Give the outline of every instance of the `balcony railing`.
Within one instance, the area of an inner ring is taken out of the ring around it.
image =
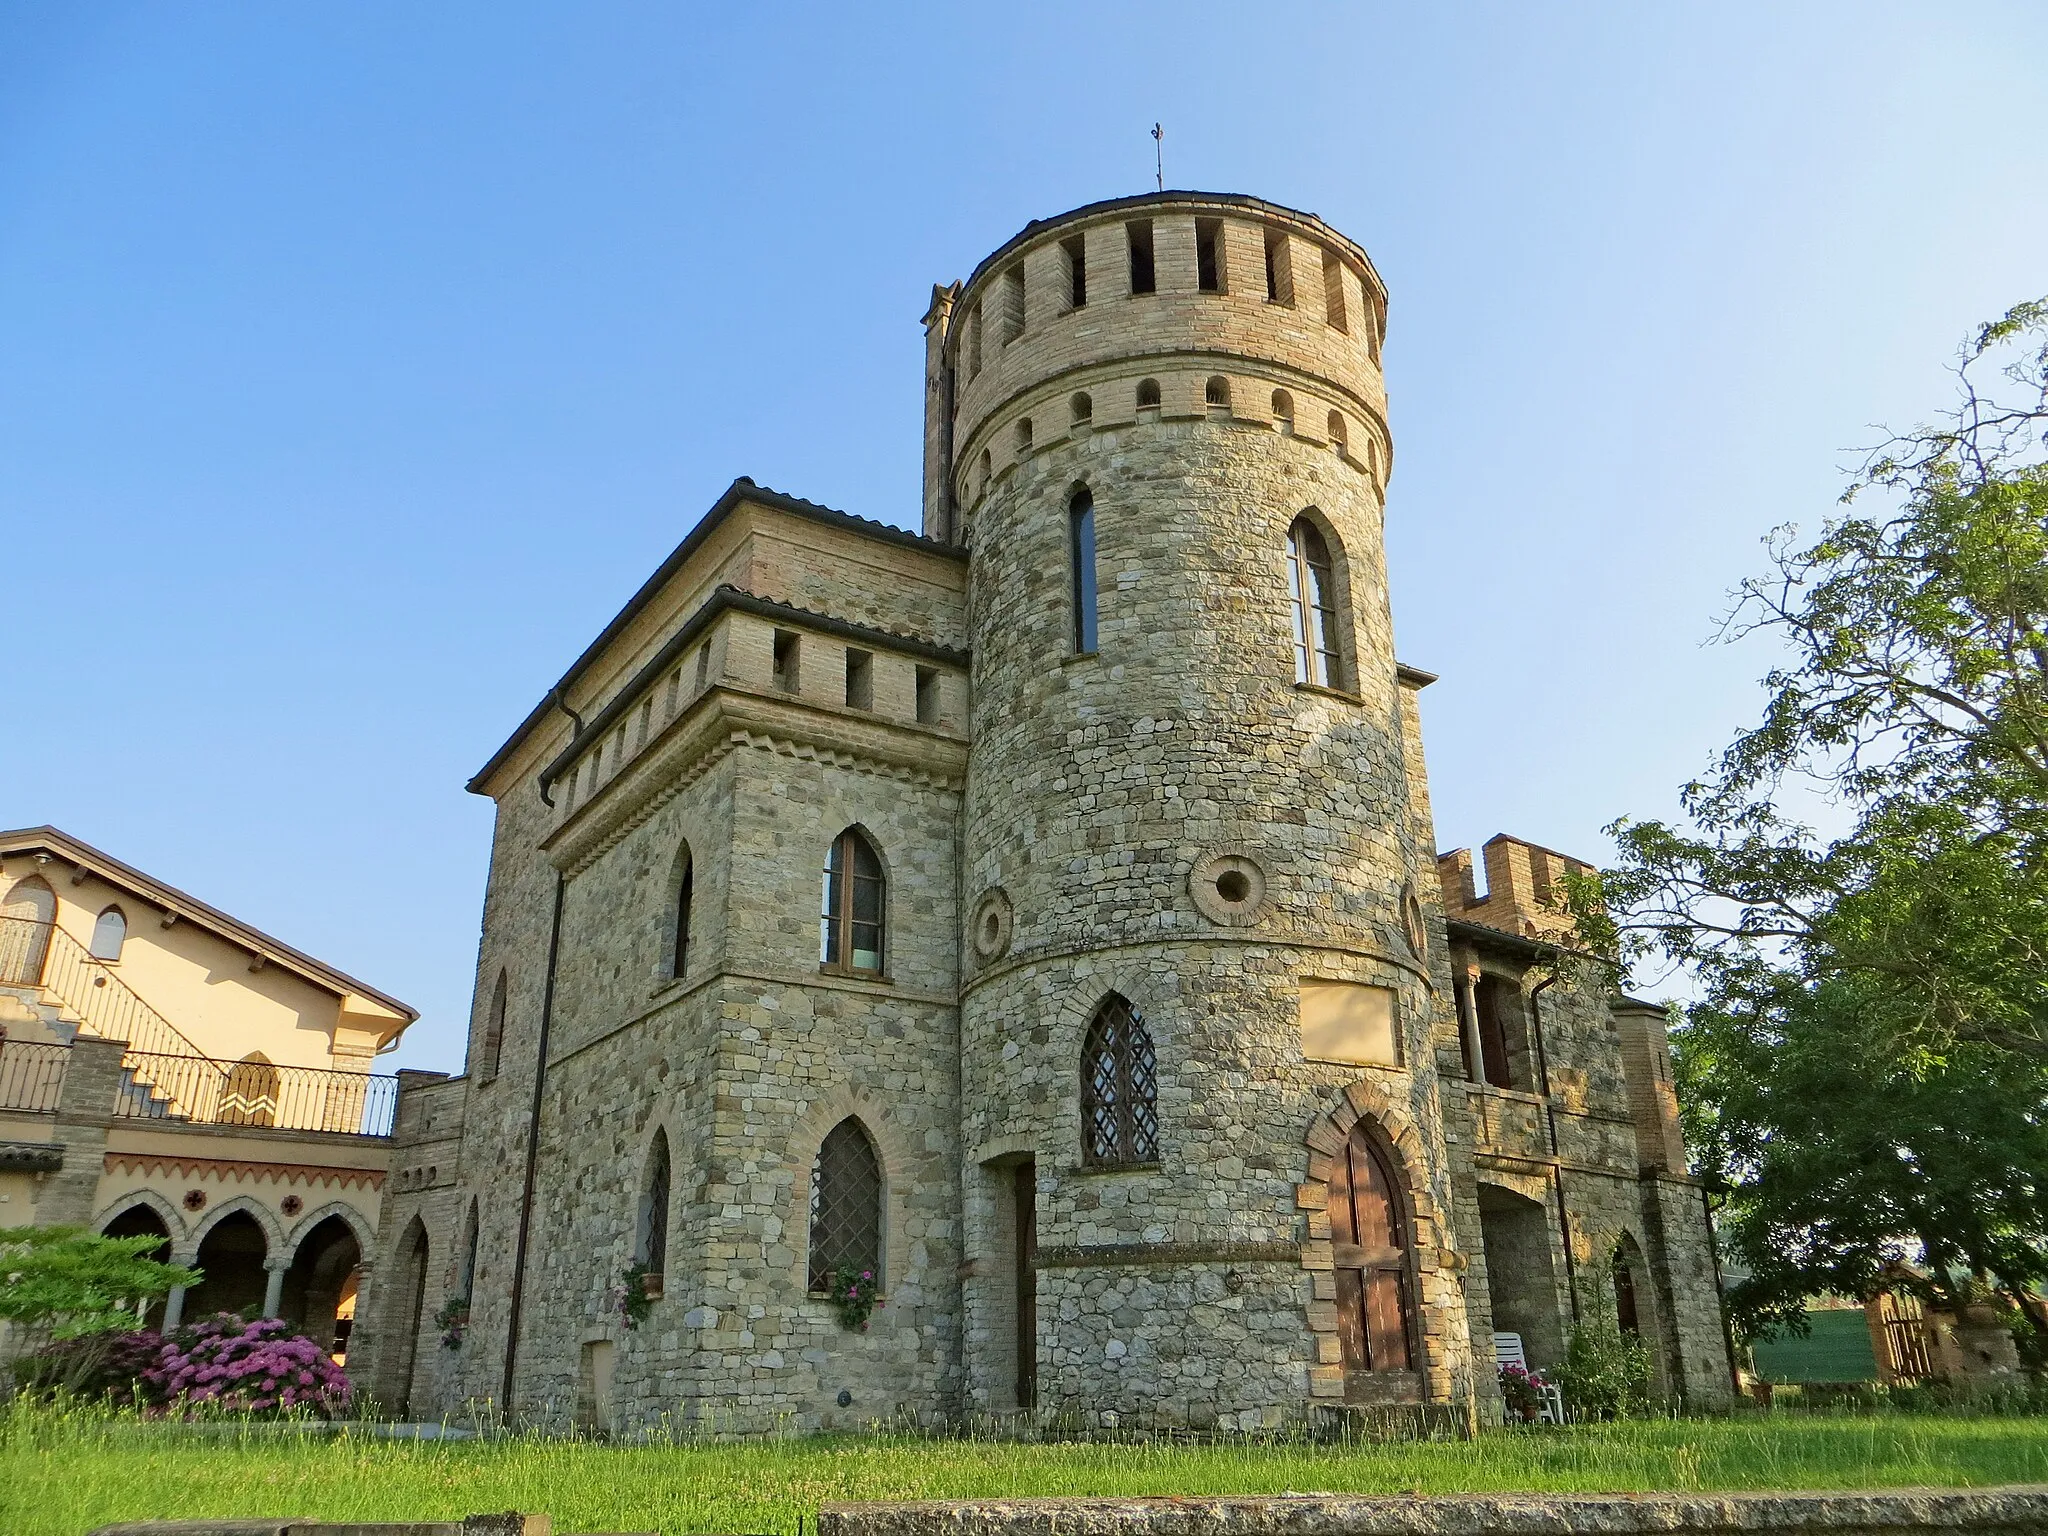
[[[130,1051],[122,1060],[130,1079],[117,1101],[116,1116],[200,1124],[322,1131],[382,1137],[391,1135],[397,1100],[397,1077],[247,1061],[227,1062],[200,1057]]]
[[[0,1110],[36,1112],[55,1112],[59,1106],[69,1049],[67,1045],[30,1041],[7,1041],[0,1038]]]

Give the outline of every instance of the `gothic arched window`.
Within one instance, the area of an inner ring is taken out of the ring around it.
[[[881,1165],[872,1140],[859,1120],[849,1116],[828,1132],[813,1163],[810,1186],[808,1284],[812,1291],[829,1290],[840,1271],[870,1275],[875,1286],[882,1286],[882,1221],[883,1187]]]
[[[1292,616],[1297,683],[1334,688],[1344,687],[1341,645],[1340,605],[1334,564],[1324,534],[1308,516],[1295,520],[1288,534],[1287,569]]]
[[[671,1183],[671,1162],[668,1140],[664,1130],[656,1129],[638,1214],[634,1255],[644,1269],[655,1276],[663,1276],[666,1266],[666,1249]]]
[[[886,885],[880,857],[859,828],[849,828],[833,840],[824,873],[821,924],[821,963],[826,969],[878,975],[883,971]]]
[[[1363,1120],[1355,1125],[1334,1163],[1328,1182],[1328,1206],[1334,1259],[1342,1359],[1345,1370],[1378,1372],[1411,1370],[1411,1318],[1405,1210],[1390,1162]]]
[[[110,906],[99,915],[96,921],[90,947],[90,956],[103,961],[116,961],[120,959],[127,931],[125,915],[118,906]]]
[[[1112,992],[1098,1008],[1085,1036],[1081,1067],[1081,1101],[1084,1162],[1098,1167],[1153,1163],[1158,1160],[1157,1070],[1153,1042],[1139,1014],[1125,998]]]

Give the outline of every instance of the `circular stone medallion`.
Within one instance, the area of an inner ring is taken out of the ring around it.
[[[1247,926],[1256,920],[1262,909],[1268,884],[1261,865],[1243,849],[1222,849],[1196,859],[1189,876],[1189,893],[1198,911],[1213,922],[1225,926]]]
[[[989,888],[977,901],[971,918],[970,937],[975,956],[984,963],[992,962],[1006,953],[1010,945],[1014,923],[1013,905],[1002,887]]]

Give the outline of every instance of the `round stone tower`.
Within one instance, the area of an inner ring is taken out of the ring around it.
[[[1365,252],[1316,218],[1248,197],[1172,192],[1095,204],[1029,226],[933,303],[925,531],[969,547],[974,717],[962,888],[967,907],[961,1028],[969,1408],[1113,1421],[1251,1427],[1302,1419],[1316,1403],[1450,1401],[1470,1388],[1437,1089],[1437,1042],[1455,1041],[1410,675],[1394,659],[1381,530],[1390,449],[1380,359],[1386,292]]]

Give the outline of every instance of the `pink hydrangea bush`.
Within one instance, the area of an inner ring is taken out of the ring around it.
[[[165,1337],[155,1365],[139,1377],[148,1400],[172,1408],[208,1407],[231,1412],[257,1413],[311,1412],[326,1417],[346,1408],[352,1390],[345,1374],[315,1341],[295,1332],[287,1321],[273,1318],[250,1321],[224,1313]]]

